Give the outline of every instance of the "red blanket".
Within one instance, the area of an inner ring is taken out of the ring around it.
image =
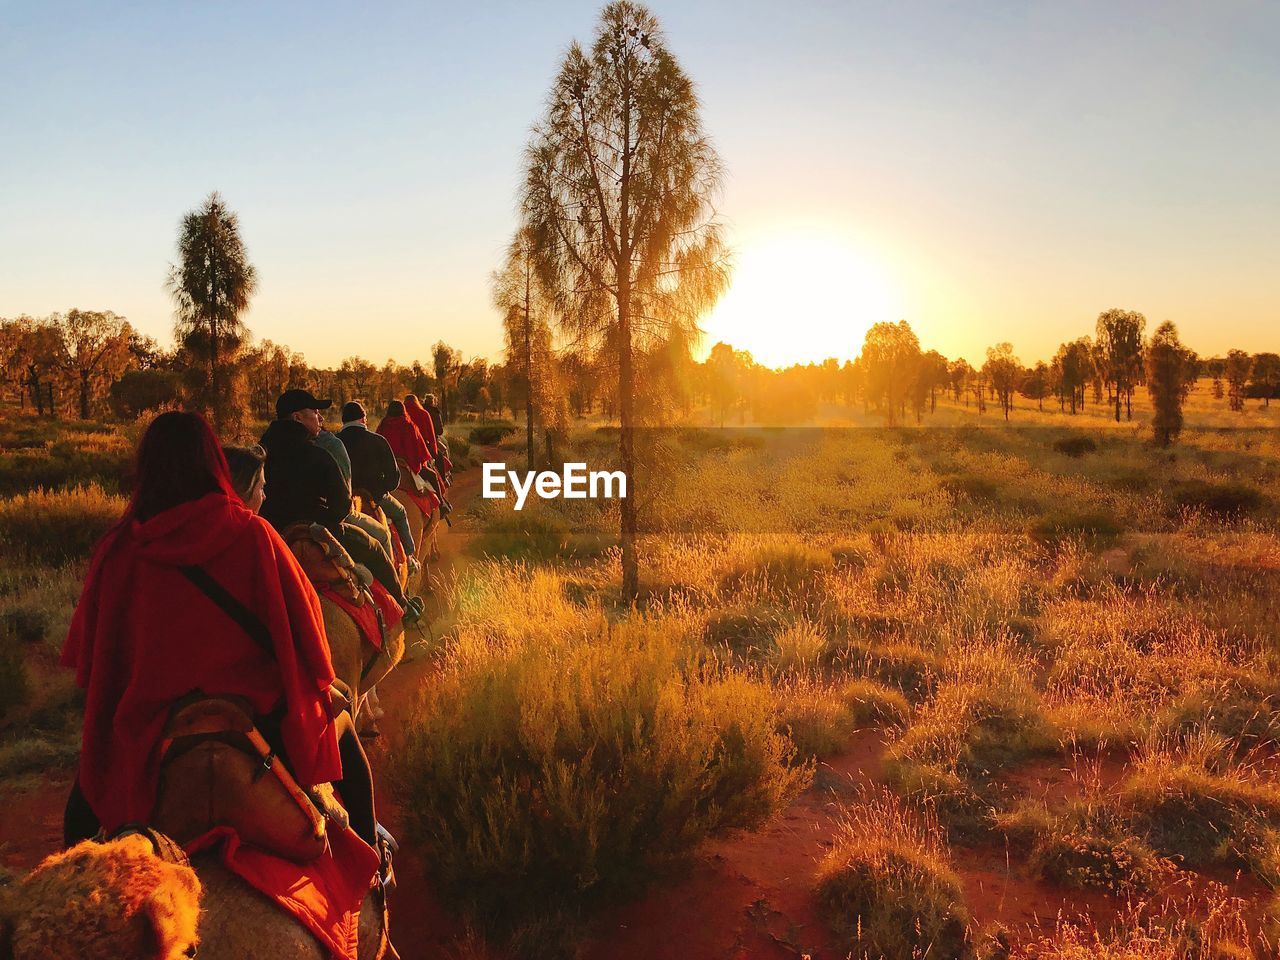
[[[418,507],[423,514],[424,520],[431,517],[432,512],[439,506],[439,500],[435,493],[429,490],[422,492],[401,486],[396,492],[406,494]]]
[[[419,430],[412,421],[403,416],[392,416],[383,418],[376,431],[385,438],[396,457],[404,461],[411,473],[418,473],[431,458],[431,453]]]
[[[214,831],[186,846],[189,854],[221,844],[221,857],[226,866],[256,889],[273,899],[294,916],[337,958],[353,960],[357,957],[359,910],[379,866],[379,855],[349,828],[340,830],[330,821],[327,850],[317,860],[301,866],[249,846],[242,846],[235,832],[225,827]]]
[[[341,778],[341,766],[327,692],[334,675],[317,595],[275,530],[225,494],[211,494],[143,521],[131,520],[112,529],[96,548],[62,655],[63,664],[74,668],[86,695],[79,782],[87,801],[108,832],[128,822],[146,822],[155,806],[163,728],[172,704],[192,691],[245,697],[256,714],[267,714],[283,701],[282,737],[295,777],[303,787]],[[265,650],[180,572],[184,565],[198,565],[261,620],[271,636],[273,650]],[[297,890],[259,856],[240,859],[239,873],[305,922],[296,906]],[[366,889],[374,871],[363,854],[339,843],[334,845],[335,870],[354,886]],[[344,901],[323,901],[308,909],[313,917],[329,917]],[[343,920],[333,928],[334,942],[341,942]]]
[[[382,650],[384,637],[378,619],[378,611],[382,611],[382,620],[389,632],[396,628],[403,616],[403,610],[380,583],[376,581],[368,588],[374,602],[358,605],[329,586],[323,585],[318,587],[320,594],[346,612],[356,625],[365,641],[378,650]]]

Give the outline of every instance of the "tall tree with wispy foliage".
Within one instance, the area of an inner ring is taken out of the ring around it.
[[[670,51],[655,16],[640,4],[619,0],[603,8],[591,49],[572,43],[551,88],[545,114],[535,127],[528,148],[522,207],[523,220],[533,234],[541,274],[566,329],[614,353],[620,423],[619,458],[631,486],[621,504],[622,597],[630,601],[638,592],[635,442],[638,355],[680,328],[693,341],[699,318],[711,308],[727,285],[726,257],[712,201],[720,187],[721,163],[702,130],[699,102],[692,83]]]
[[[509,245],[501,268],[493,273],[491,282],[494,304],[502,312],[505,338],[505,362],[510,370],[516,371],[517,382],[525,394],[527,461],[530,470],[535,465],[534,442],[535,412],[539,406],[539,393],[549,385],[554,358],[551,347],[550,318],[551,311],[538,276],[533,233],[528,227],[520,227]]]
[[[185,215],[179,228],[178,264],[171,266],[168,286],[176,307],[176,335],[180,343],[207,366],[208,376],[202,399],[211,410],[217,424],[222,424],[234,413],[227,368],[244,341],[247,332],[241,319],[257,289],[257,272],[249,260],[236,215],[215,190],[200,207]]]
[[[1122,401],[1125,405],[1127,418],[1132,416],[1131,403],[1133,390],[1143,371],[1144,346],[1143,341],[1146,319],[1142,313],[1112,308],[1100,314],[1097,320],[1095,344],[1099,369],[1114,391],[1115,421],[1120,422]]]

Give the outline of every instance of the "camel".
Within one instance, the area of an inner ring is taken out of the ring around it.
[[[11,888],[0,912],[0,960],[180,960],[197,954],[203,960],[329,960],[329,953],[304,927],[225,867],[215,853],[201,854],[188,865],[161,860],[147,835],[133,834],[102,844],[88,841],[46,859],[25,879]],[[365,899],[360,915],[358,960],[375,960],[394,955],[384,935],[381,913],[372,894]]]
[[[427,560],[435,562],[439,557],[435,513],[425,514],[415,498],[409,492],[417,489],[414,478],[402,458],[397,458],[401,478],[398,489],[391,491],[391,495],[404,507],[415,542],[417,558],[425,572]]]
[[[321,592],[320,601],[324,624],[335,674],[351,691],[354,716],[360,721],[362,707],[376,705],[375,685],[398,664],[405,652],[404,630],[398,625],[386,631],[381,650],[375,650],[366,642],[352,617],[336,602]],[[357,603],[373,603],[363,592],[363,585],[350,557],[323,527],[301,524],[284,530],[284,538],[309,578],[318,588],[331,586],[345,597]]]
[[[268,960],[329,960],[329,954],[314,937],[291,917],[225,867],[214,853],[195,857],[193,866],[205,891],[199,929],[200,940],[198,957],[202,960],[245,960],[252,957]],[[360,914],[358,960],[379,960],[389,954],[383,932],[382,915],[371,893],[365,898]]]

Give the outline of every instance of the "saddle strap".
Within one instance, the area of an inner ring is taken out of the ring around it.
[[[180,572],[238,625],[243,629],[245,633],[265,651],[274,658],[275,650],[269,631],[263,622],[220,584],[203,568],[193,565],[178,567]]]

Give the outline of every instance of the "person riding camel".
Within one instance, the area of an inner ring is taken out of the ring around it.
[[[441,515],[446,518],[453,509],[445,493],[446,485],[443,474],[438,467],[440,460],[440,450],[439,439],[434,420],[430,413],[421,403],[415,394],[408,394],[403,401],[406,417],[413,422],[421,434],[430,454],[430,459],[421,472],[421,476],[431,484],[441,502]]]
[[[340,414],[344,425],[337,435],[349,459],[351,469],[350,478],[353,489],[365,491],[383,511],[398,532],[404,550],[412,559],[416,547],[404,507],[389,493],[398,487],[400,478],[395,456],[385,438],[369,430],[366,410],[359,401],[345,403]]]
[[[322,417],[321,429],[315,438],[316,444],[329,452],[333,457],[346,484],[349,494],[364,489],[353,481],[353,464],[346,445],[337,434],[325,428]],[[391,532],[388,525],[366,514],[353,510],[345,521],[361,528],[380,543],[390,558],[395,556]],[[405,531],[396,528],[401,537],[401,544],[405,549],[411,575],[417,571],[418,563],[413,554],[413,546],[411,532],[406,545]],[[408,523],[399,504],[393,500],[393,509],[399,511],[407,531]],[[390,522],[391,515],[384,506],[383,511]]]
[[[61,657],[86,695],[79,767],[63,823],[68,845],[130,823],[147,823],[158,803],[167,724],[175,707],[196,694],[242,701],[298,786],[309,788],[332,782],[347,803],[353,829],[332,823],[322,855],[307,865],[294,864],[213,833],[192,844],[222,841],[223,863],[300,920],[338,956],[354,956],[348,932],[380,868],[369,771],[353,756],[348,765],[330,688],[335,679],[317,595],[279,535],[235,494],[226,458],[207,422],[197,413],[171,412],[158,415],[143,435],[137,455],[135,488],[123,518],[104,535],[94,551]],[[248,494],[262,484],[254,475]]]
[[[432,420],[437,438],[437,448],[434,452],[436,466],[446,486],[452,485],[451,475],[453,467],[450,458],[450,454],[445,435],[443,415],[439,401],[435,394],[427,394],[424,400],[424,406]]]
[[[396,457],[404,461],[406,467],[411,474],[417,475],[429,461],[431,456],[429,448],[416,425],[407,417],[404,405],[399,401],[393,400],[388,403],[386,413],[375,431],[385,439]]]
[[[267,450],[266,471],[267,496],[261,511],[263,517],[280,532],[297,523],[317,523],[329,530],[357,562],[365,566],[403,610],[406,622],[414,622],[423,615],[423,603],[419,597],[408,598],[404,594],[388,553],[379,542],[358,526],[347,521],[352,509],[350,491],[333,457],[314,442],[321,425],[320,411],[329,407],[333,401],[318,399],[303,389],[291,389],[281,395],[276,404],[277,417],[262,436],[261,445]]]
[[[367,842],[375,846],[379,828],[377,824],[374,800],[374,789],[371,768],[362,743],[353,726],[344,725],[339,736],[339,750],[346,781],[343,798],[348,810],[352,827]],[[266,452],[259,444],[252,447],[224,446],[222,450],[227,462],[232,488],[247,509],[254,514],[259,514],[265,498],[265,470]]]

